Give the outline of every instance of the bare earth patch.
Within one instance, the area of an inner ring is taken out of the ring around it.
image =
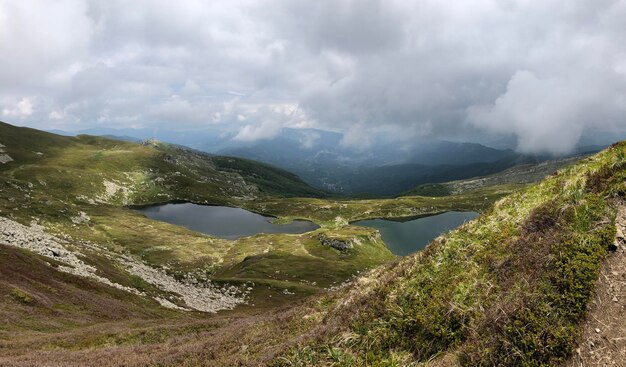
[[[618,208],[618,212],[616,220],[617,236],[615,243],[617,249],[607,257],[596,286],[595,298],[590,302],[588,318],[583,326],[584,330],[580,344],[566,365],[570,367],[605,366],[626,366],[626,241],[623,236],[626,231],[626,203],[621,203]]]

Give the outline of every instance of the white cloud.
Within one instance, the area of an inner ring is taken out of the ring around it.
[[[585,75],[569,75],[564,78],[552,77],[538,78],[534,73],[527,71],[519,71],[509,81],[506,91],[491,104],[482,106],[473,106],[468,109],[468,118],[471,123],[489,130],[506,134],[513,133],[518,137],[519,150],[526,152],[547,152],[557,154],[570,152],[579,140],[585,127],[609,126],[623,124],[626,113],[626,88],[619,83],[613,83],[604,79],[612,76],[590,72]]]
[[[33,113],[33,104],[29,98],[23,98],[18,102],[16,103],[14,107],[3,108],[2,113],[5,117],[21,119],[31,116]]]
[[[312,148],[317,141],[321,138],[321,136],[318,132],[314,131],[305,131],[300,139],[300,143],[304,148],[308,149]]]
[[[372,145],[372,140],[370,136],[362,125],[352,125],[349,129],[348,128],[345,132],[340,143],[344,146],[352,148],[364,149]]]
[[[133,1],[45,0],[20,1],[0,0],[0,53],[11,56],[0,58],[0,110],[7,119],[14,118],[35,127],[61,126],[80,130],[99,123],[114,127],[135,126],[189,129],[210,124],[229,131],[238,131],[237,139],[246,140],[271,137],[284,127],[317,127],[346,132],[345,145],[366,144],[379,131],[395,132],[398,141],[417,136],[453,137],[516,134],[520,150],[558,152],[569,150],[588,131],[626,130],[624,107],[626,97],[626,0],[571,1],[471,0],[460,2],[383,0],[273,0],[269,2],[236,0],[226,2],[146,0]],[[27,95],[30,109],[16,106]]]
[[[280,132],[281,128],[279,124],[268,121],[258,124],[251,124],[243,126],[235,136],[233,140],[245,142],[248,141],[255,141],[257,140],[271,138],[275,136]]]
[[[63,112],[57,111],[51,111],[48,117],[51,120],[60,120],[64,118]]]
[[[0,62],[0,82],[3,86],[3,91],[19,90],[25,87],[40,88],[48,75],[62,70],[77,59],[83,59],[88,57],[88,47],[92,34],[92,28],[90,22],[84,15],[87,6],[85,1],[73,0],[61,0],[53,2],[45,1],[20,1],[0,0],[0,20],[2,20],[2,32],[0,32],[0,54],[5,55]]]
[[[248,123],[241,127],[233,139],[237,141],[252,141],[271,138],[277,135],[281,131],[283,127],[306,127],[307,120],[307,116],[299,109],[297,105],[289,104],[269,104],[256,107],[248,106],[248,115],[252,115],[258,119],[255,123]],[[237,118],[241,115],[236,114]]]

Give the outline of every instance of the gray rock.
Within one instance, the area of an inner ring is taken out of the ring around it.
[[[336,249],[340,251],[345,252],[353,248],[353,244],[351,243],[352,242],[335,239],[329,238],[324,235],[320,235],[318,239],[322,245],[328,246]]]

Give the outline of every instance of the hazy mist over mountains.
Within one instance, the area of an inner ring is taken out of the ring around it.
[[[91,129],[72,133],[52,131],[63,134],[86,134],[107,136],[125,140],[138,141],[152,138],[215,154],[235,156],[268,163],[295,173],[311,185],[333,192],[350,194],[394,195],[410,189],[417,184],[432,182],[442,182],[494,173],[518,164],[535,163],[564,156],[547,154],[520,154],[509,147],[515,147],[515,142],[503,138],[498,141],[499,149],[476,143],[463,143],[440,140],[419,140],[397,144],[390,138],[378,135],[366,149],[342,145],[344,134],[314,129],[300,129],[284,128],[277,136],[250,142],[244,142],[233,139],[235,135],[212,130],[182,132],[160,129]],[[596,139],[594,144],[579,146],[571,154],[594,152],[607,145],[611,140]]]

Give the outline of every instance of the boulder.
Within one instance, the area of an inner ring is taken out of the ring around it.
[[[322,245],[328,246],[336,249],[340,251],[345,252],[353,248],[353,244],[349,241],[340,240],[338,239],[329,238],[324,235],[320,235],[322,236],[319,236],[319,240]]]

